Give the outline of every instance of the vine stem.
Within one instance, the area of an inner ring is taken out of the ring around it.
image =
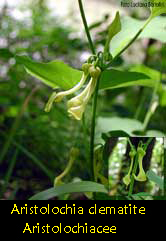
[[[96,119],[96,114],[97,106],[98,94],[99,88],[100,76],[97,81],[97,83],[94,95],[93,104],[92,115],[91,124],[91,128],[90,145],[90,156],[91,170],[92,180],[95,180],[95,171],[94,154],[94,143],[95,135]]]
[[[150,103],[149,108],[146,114],[143,124],[143,130],[144,132],[147,128],[149,122],[152,116],[155,112],[155,111],[159,104],[157,99],[156,101],[157,92],[159,88],[159,86],[161,82],[162,78],[162,74],[161,73],[163,72],[160,72],[160,80],[159,78],[156,82],[156,84],[153,91]]]
[[[151,20],[152,18],[152,16],[150,16],[146,21],[142,28],[138,31],[135,35],[129,42],[125,47],[124,45],[124,47],[120,52],[115,55],[112,62],[111,63],[112,64],[124,51],[130,47],[130,44],[131,46],[144,30]],[[110,62],[109,64],[105,66],[105,68],[106,70],[109,66],[110,68]]]
[[[84,26],[85,30],[88,40],[92,54],[95,55],[95,53],[96,55],[95,50],[91,37],[88,26],[85,15],[83,6],[82,1],[83,0],[78,0],[78,1],[80,12]]]
[[[99,88],[99,84],[100,78],[98,78],[94,95],[92,110],[91,128],[90,139],[90,162],[91,178],[93,182],[95,179],[95,171],[94,154],[94,145],[95,131],[96,117],[97,101]],[[78,1],[80,12],[84,26],[85,30],[88,40],[91,51],[93,55],[96,55],[96,53],[91,37],[90,33],[86,19],[84,10],[82,2],[82,0],[78,0]]]

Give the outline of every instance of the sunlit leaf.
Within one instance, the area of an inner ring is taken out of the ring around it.
[[[161,137],[165,137],[166,135],[166,134],[160,131],[156,130],[150,130],[146,132],[146,136],[151,137],[159,137],[157,138]]]
[[[33,61],[29,58],[26,56],[16,56],[16,60],[20,63],[23,64],[28,73],[40,80],[45,84],[53,88],[59,87],[63,89],[67,89],[72,88],[75,84],[79,82],[80,78],[81,78],[82,72],[76,69],[70,67],[66,64],[61,61],[54,61],[47,63],[41,63]]]
[[[119,117],[99,117],[97,121],[97,126],[96,139],[97,141],[101,141],[101,134],[103,138],[104,137],[105,137],[112,133],[116,133],[116,132],[120,134],[121,133],[130,136],[137,136],[139,135],[135,132],[139,132],[141,133],[142,128],[143,130],[143,123],[142,123],[139,121],[134,119]],[[162,133],[161,131],[155,130],[148,130],[147,132],[143,134],[138,134],[141,136],[154,137],[161,137],[166,136],[166,134]],[[102,133],[108,133],[104,135]]]
[[[148,170],[146,174],[149,180],[157,184],[160,188],[161,189],[163,190],[164,188],[164,180],[154,172],[151,170],[149,170],[149,172]]]
[[[131,40],[139,31],[144,25],[146,21],[138,20],[131,17],[125,16],[123,16],[121,22],[122,26],[121,30],[117,35],[113,37],[110,47],[110,51],[113,56],[114,57],[120,53],[120,52]],[[166,17],[160,16],[151,20],[151,21],[146,27],[143,32],[139,35],[138,39],[145,38],[150,38],[158,40],[164,43],[166,42]],[[137,49],[134,50],[137,51]]]
[[[136,136],[133,133],[133,131],[137,130],[141,130],[143,128],[143,124],[137,120],[133,119],[126,118],[114,117],[108,118],[110,117],[99,117],[97,123],[97,131],[100,133],[105,133],[115,131],[122,131],[126,133],[127,135],[132,136]]]
[[[115,17],[113,21],[110,25],[108,29],[108,35],[105,46],[104,52],[109,51],[109,45],[112,39],[116,34],[120,32],[121,28],[121,24],[119,12],[117,12]]]
[[[151,10],[151,17],[153,17],[153,18],[161,14],[166,13],[166,1],[164,0],[151,0],[151,4],[155,5],[150,8]]]

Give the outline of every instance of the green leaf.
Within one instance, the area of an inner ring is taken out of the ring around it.
[[[14,57],[13,53],[7,48],[0,48],[0,59],[7,60],[8,60],[13,57]]]
[[[108,32],[108,37],[110,41],[119,31],[120,33],[121,27],[121,25],[119,12],[117,12],[115,17],[112,23],[110,24]]]
[[[160,104],[162,107],[166,106],[166,85],[163,85],[162,91],[160,93]]]
[[[154,6],[150,8],[151,10],[151,17],[153,18],[161,14],[166,13],[166,1],[164,0],[151,0],[151,2]]]
[[[61,61],[54,61],[47,63],[41,63],[33,61],[29,58],[26,56],[16,56],[16,61],[20,62],[19,63],[23,64],[27,72],[33,76],[39,79],[45,84],[53,88],[55,88],[59,87],[65,90],[71,88],[80,81],[82,73],[82,72],[72,68],[67,65]]]
[[[156,79],[152,79],[147,75],[143,73],[133,72],[127,71],[123,71],[112,69],[110,70],[106,70],[102,72],[100,82],[100,89],[111,89],[124,87],[135,86],[139,85],[142,86],[151,87],[155,87],[156,83]]]
[[[111,42],[110,49],[110,51],[113,57],[114,57],[120,53],[122,49],[126,46],[143,27],[145,25],[146,21],[138,20],[131,17],[125,16],[123,16],[121,21],[122,27],[121,31],[115,36],[113,38]],[[150,22],[139,36],[138,39],[146,38],[150,38],[158,40],[164,43],[166,42],[166,33],[165,29],[166,25],[166,17],[160,16],[151,20],[151,22]]]
[[[108,138],[113,137],[129,137],[129,135],[125,132],[121,130],[117,130],[113,131],[109,131],[108,133],[102,133],[102,139],[106,141]]]
[[[122,136],[126,135],[131,136],[138,136],[138,135],[133,132],[137,131],[141,131],[143,128],[143,123],[142,123],[137,120],[128,118],[116,117],[99,117],[97,121],[96,136],[96,142],[101,142],[101,135],[105,138],[110,134],[110,136],[112,132],[114,134],[118,132],[120,137],[122,133]],[[162,137],[166,136],[166,134],[156,130],[148,130],[147,132],[139,136],[155,137]],[[108,133],[105,135],[101,134],[103,133]]]
[[[144,65],[135,65],[134,67],[130,68],[130,71],[134,71],[148,75],[151,79],[160,80],[160,72],[151,68],[148,67]]]
[[[154,172],[151,170],[150,170],[146,172],[146,174],[149,180],[155,183],[159,186],[161,190],[164,190],[164,180],[160,177]]]
[[[116,34],[120,32],[121,28],[121,25],[119,12],[117,12],[115,17],[113,21],[110,25],[108,29],[108,37],[105,45],[104,52],[104,53],[109,52],[109,45],[112,39]]]
[[[59,186],[55,188],[51,188],[36,194],[37,195],[32,196],[29,200],[47,200],[51,198],[55,197],[69,193],[82,192],[96,192],[107,193],[109,192],[105,189],[104,185],[97,183],[89,181],[82,181],[80,182],[70,183]]]
[[[97,131],[99,134],[104,133],[106,133],[114,131],[122,131],[126,133],[127,135],[131,136],[135,136],[133,133],[133,131],[137,130],[141,130],[143,126],[144,125],[140,122],[134,119],[125,118],[117,117],[99,117],[97,121]]]
[[[162,16],[158,16],[160,17],[157,17],[151,20],[151,21],[140,35],[139,38],[141,39],[145,38],[149,38],[157,40],[163,43],[166,43],[166,29],[165,31],[166,25],[166,17]]]
[[[138,196],[140,197],[145,196],[150,196],[152,195],[146,192],[138,192],[140,193],[132,194],[133,197]]]
[[[146,132],[146,136],[151,137],[158,137],[158,138],[162,137],[166,137],[166,134],[160,131],[156,130],[149,130]]]

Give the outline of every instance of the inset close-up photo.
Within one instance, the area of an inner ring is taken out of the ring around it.
[[[164,196],[164,138],[142,137],[129,137],[131,138],[124,137],[120,137],[112,140],[115,143],[110,152],[109,161],[109,196],[132,196],[139,199],[148,199],[152,196]],[[112,137],[108,140],[111,142]]]

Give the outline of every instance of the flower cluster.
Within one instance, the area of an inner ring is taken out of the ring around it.
[[[146,177],[145,171],[144,171],[142,163],[143,159],[143,157],[144,157],[146,153],[142,147],[138,147],[137,150],[137,152],[133,147],[129,154],[130,158],[131,158],[131,162],[130,167],[128,173],[123,179],[124,184],[127,186],[130,184],[131,180],[131,178],[130,177],[133,166],[134,158],[136,155],[137,153],[138,157],[139,171],[139,172],[137,176],[134,173],[134,179],[138,181],[146,181],[147,178]]]
[[[97,81],[100,75],[101,71],[99,67],[95,67],[93,64],[85,63],[82,67],[83,73],[81,79],[77,85],[76,85],[72,88],[66,91],[63,91],[58,93],[54,92],[49,99],[46,105],[45,110],[47,112],[49,112],[52,106],[53,102],[60,102],[63,98],[65,96],[70,95],[81,89],[89,75],[91,77],[89,82],[81,93],[71,99],[67,102],[68,111],[69,115],[77,120],[81,120],[83,114],[85,110],[86,106],[94,91],[96,86]]]

